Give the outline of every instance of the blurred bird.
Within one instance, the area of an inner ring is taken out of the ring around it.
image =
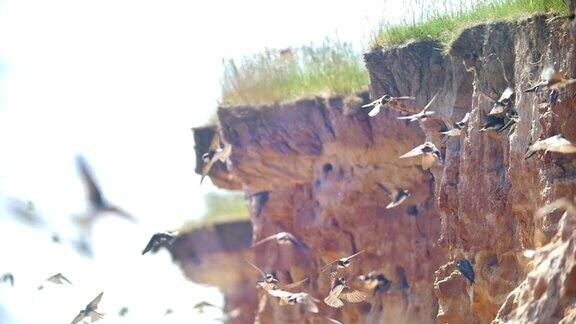
[[[369,117],[373,117],[377,115],[380,111],[382,106],[384,106],[388,104],[388,103],[406,100],[414,100],[415,98],[416,97],[405,96],[397,97],[393,97],[389,95],[385,95],[377,99],[370,103],[362,106],[364,108],[373,107],[368,114]]]
[[[318,306],[315,304],[320,301],[314,298],[307,293],[303,292],[296,293],[292,293],[287,291],[276,289],[272,289],[267,291],[271,296],[279,298],[281,300],[281,304],[296,305],[302,305],[306,311],[313,313],[318,313]]]
[[[368,290],[373,292],[373,295],[376,295],[378,293],[384,293],[388,291],[391,287],[392,282],[385,277],[384,274],[372,271],[366,275],[361,275],[358,277],[360,281],[362,281]]]
[[[307,250],[307,247],[293,236],[291,233],[285,232],[279,232],[279,233],[271,235],[253,244],[253,248],[260,245],[270,241],[274,240],[280,245],[290,245],[295,247],[301,250]]]
[[[530,158],[536,151],[543,150],[546,152],[569,153],[576,153],[576,147],[569,141],[560,134],[542,140],[538,140],[528,147],[528,149],[524,157],[526,159]]]
[[[338,270],[347,268],[349,267],[351,263],[351,259],[365,252],[365,250],[361,250],[353,255],[335,260],[327,264],[319,270],[321,271],[319,272],[327,272],[331,275],[330,276],[334,278],[337,274]]]
[[[10,212],[16,216],[18,220],[30,226],[38,226],[43,225],[44,221],[39,215],[33,202],[29,200],[24,201],[17,199],[11,199],[9,202],[9,208]]]
[[[76,163],[87,191],[87,196],[90,207],[90,214],[82,218],[76,220],[81,226],[90,228],[96,217],[105,212],[111,212],[130,221],[135,222],[136,220],[133,216],[117,206],[111,204],[104,198],[100,188],[95,180],[92,172],[85,159],[80,155],[76,157]]]
[[[161,247],[167,248],[173,244],[177,237],[180,231],[169,231],[167,232],[162,232],[154,234],[151,238],[146,246],[142,252],[142,256],[143,255],[150,251],[154,253],[158,251]]]
[[[46,279],[46,281],[56,284],[61,285],[65,283],[65,282],[71,285],[73,284],[64,276],[60,273],[58,273]],[[42,285],[41,284],[38,288],[38,290],[41,290],[45,287]]]
[[[506,112],[506,110],[509,106],[511,101],[511,97],[513,96],[514,92],[512,88],[511,87],[507,87],[503,92],[500,97],[494,104],[491,110],[488,114],[489,115],[500,115]]]
[[[125,317],[127,315],[128,311],[129,311],[127,307],[122,307],[120,310],[118,315],[121,317]]]
[[[86,317],[90,317],[91,322],[93,322],[102,319],[105,315],[96,311],[99,303],[103,295],[102,291],[93,301],[88,304],[84,310],[81,310],[74,320],[70,323],[75,324],[80,322],[81,321]]]
[[[203,313],[205,309],[205,308],[210,307],[219,309],[220,308],[206,301],[202,301],[197,303],[193,306],[193,309],[196,309],[199,313]]]
[[[0,277],[0,281],[5,282],[10,282],[10,284],[13,288],[14,284],[14,277],[12,273],[5,273]]]
[[[506,123],[504,119],[504,117],[492,115],[486,115],[486,119],[485,124],[481,125],[482,126],[480,130],[479,129],[480,132],[491,131],[502,131],[506,125]]]
[[[435,145],[431,142],[425,142],[425,143],[416,147],[410,151],[404,154],[399,157],[400,159],[405,158],[420,156],[422,156],[422,168],[425,170],[431,169],[429,168],[436,163],[439,165],[442,165],[441,153]]]
[[[554,67],[548,66],[542,70],[539,82],[533,86],[528,89],[524,90],[524,92],[536,92],[542,89],[545,90],[560,91],[576,81],[576,79],[567,78],[566,76],[561,73],[555,72]]]
[[[173,314],[173,310],[169,308],[167,308],[164,313],[164,316],[167,316]]]
[[[420,121],[422,122],[427,120],[429,116],[433,115],[435,113],[432,111],[428,111],[431,105],[435,100],[440,92],[441,91],[438,91],[427,104],[424,108],[423,110],[416,114],[405,116],[397,117],[397,119],[404,120],[416,121]]]
[[[339,308],[344,306],[342,299],[352,303],[357,303],[362,302],[368,298],[368,295],[361,291],[352,288],[346,285],[346,280],[341,277],[333,281],[332,287],[328,296],[323,300],[327,305],[334,308]]]
[[[259,268],[248,260],[244,260],[249,264],[261,274],[264,280],[264,281],[256,283],[265,290],[276,289],[279,287],[277,286],[279,282],[277,278],[272,274],[268,273],[266,273]]]
[[[392,200],[386,207],[386,209],[390,209],[400,205],[401,204],[409,197],[410,197],[410,193],[408,190],[400,189],[396,189],[394,193],[390,195]]]
[[[218,161],[225,163],[230,156],[232,150],[231,145],[226,143],[222,143],[219,134],[216,132],[209,147],[207,152],[203,154],[202,159],[203,166],[202,167],[202,172],[200,184],[201,184],[210,171],[214,163]]]
[[[55,243],[61,243],[61,238],[59,234],[57,233],[52,233],[51,238],[52,242]]]
[[[448,127],[448,130],[439,132],[443,135],[451,137],[456,137],[461,136],[462,132],[462,131],[467,125],[470,117],[470,113],[466,113],[466,114],[462,120],[458,122],[454,123],[455,122],[450,123],[446,123]]]
[[[457,262],[457,266],[459,271],[469,280],[471,284],[475,283],[475,273],[472,264],[466,259],[462,259],[458,261]]]
[[[343,324],[343,323],[335,319],[327,317],[323,317],[329,322],[335,324]]]

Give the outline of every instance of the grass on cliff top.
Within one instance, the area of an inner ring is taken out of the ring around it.
[[[326,39],[322,45],[312,45],[282,50],[267,50],[262,53],[236,60],[229,59],[224,61],[224,75],[222,79],[222,96],[221,101],[224,106],[237,105],[260,105],[284,102],[314,96],[345,95],[366,89],[368,84],[368,75],[363,63],[362,56],[354,50],[350,44],[332,39]]]
[[[196,228],[218,223],[232,222],[239,220],[246,220],[250,218],[246,203],[243,194],[239,193],[218,193],[212,192],[205,195],[206,211],[202,218],[196,221],[189,222],[182,227],[182,231],[188,231]]]
[[[372,43],[373,47],[402,44],[414,40],[437,40],[447,47],[456,39],[463,29],[480,23],[516,19],[533,15],[537,13],[554,12],[567,12],[567,7],[564,0],[464,0],[460,1],[446,0],[429,1],[417,0],[411,0],[406,3],[411,12],[416,13],[399,24],[393,25],[383,22],[374,34]]]

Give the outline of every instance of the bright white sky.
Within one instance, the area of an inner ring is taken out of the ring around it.
[[[69,323],[80,309],[103,289],[102,311],[108,314],[102,323],[121,323],[115,315],[121,306],[128,305],[131,313],[122,323],[190,323],[190,306],[203,298],[222,304],[221,296],[213,290],[203,290],[185,280],[166,253],[142,257],[138,254],[152,232],[176,227],[203,214],[205,193],[215,189],[209,183],[199,186],[199,176],[194,174],[193,138],[190,128],[205,123],[215,111],[220,90],[221,63],[223,58],[240,56],[266,48],[282,48],[322,41],[325,37],[335,35],[360,49],[367,44],[369,34],[383,17],[397,22],[403,14],[402,1],[363,0],[359,1],[309,0],[274,1],[270,0],[218,0],[214,1],[168,0],[0,0],[0,198],[15,197],[33,200],[41,214],[48,219],[50,228],[61,232],[68,239],[76,235],[69,223],[70,216],[85,209],[85,195],[74,165],[74,154],[84,154],[94,170],[106,197],[140,218],[138,226],[107,218],[98,223],[93,236],[96,257],[92,260],[80,257],[69,247],[50,244],[48,233],[13,223],[5,212],[0,211],[0,272],[13,271],[16,277],[15,289],[0,284],[0,323]],[[39,294],[35,289],[39,281],[57,272],[63,272],[74,283],[75,287],[50,287]],[[166,307],[174,308],[174,316],[159,320]]]

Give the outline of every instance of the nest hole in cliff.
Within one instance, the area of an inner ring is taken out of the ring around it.
[[[326,175],[332,171],[333,169],[333,165],[329,163],[325,163],[327,164],[324,164],[323,168],[322,168],[325,175]]]

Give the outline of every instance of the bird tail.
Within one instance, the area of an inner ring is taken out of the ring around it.
[[[103,319],[104,315],[104,313],[99,313],[95,311],[92,311],[90,315],[91,321],[91,322],[95,322],[95,321]]]

